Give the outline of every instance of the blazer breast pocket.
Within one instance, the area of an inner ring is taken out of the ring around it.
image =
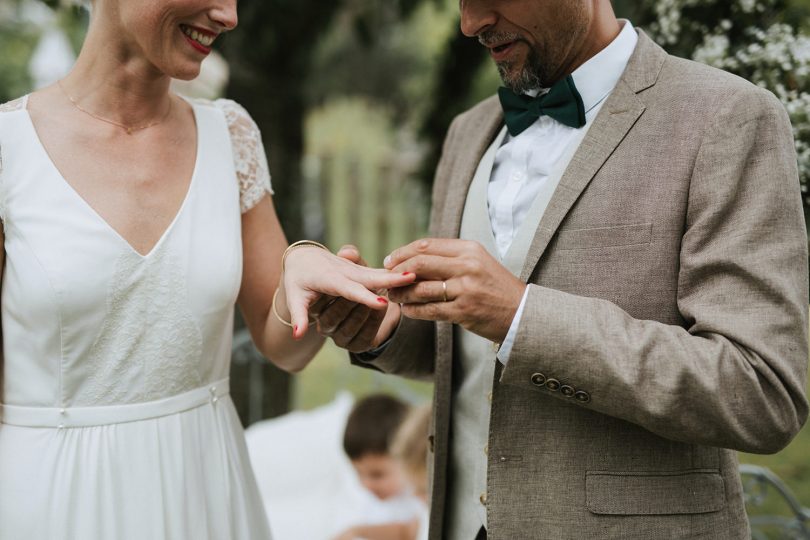
[[[652,237],[652,223],[642,223],[616,226],[578,229],[562,229],[558,231],[556,239],[556,249],[563,250],[571,250],[605,248],[624,246],[643,245],[650,244]]]
[[[591,513],[605,515],[656,515],[699,514],[720,511],[725,505],[724,481],[719,472],[701,470],[697,471],[667,472],[656,473],[652,472],[586,472],[586,506]]]

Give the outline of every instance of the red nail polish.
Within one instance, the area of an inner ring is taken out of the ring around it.
[[[388,304],[388,300],[384,298],[380,297],[378,297],[377,300],[379,303],[384,304]]]
[[[401,275],[405,276],[409,276],[413,274],[410,272],[405,272]]]

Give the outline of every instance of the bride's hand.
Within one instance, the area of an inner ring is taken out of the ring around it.
[[[374,310],[346,299],[324,295],[310,307],[309,312],[317,322],[317,332],[323,336],[331,338],[337,346],[355,353],[365,352],[378,346],[389,338],[399,324],[400,310],[398,303],[390,303],[386,311]],[[345,245],[338,251],[337,255],[361,266],[368,266],[354,245]]]
[[[371,291],[404,286],[412,283],[416,277],[413,273],[393,273],[386,270],[369,268],[355,264],[328,251],[314,246],[301,246],[289,252],[285,261],[285,269],[283,277],[287,304],[291,317],[291,323],[294,327],[294,337],[299,339],[305,335],[309,326],[308,312],[310,307],[323,295],[343,298],[366,306],[374,310],[385,311],[388,306],[388,300]]]

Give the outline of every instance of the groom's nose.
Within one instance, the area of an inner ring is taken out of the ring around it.
[[[469,37],[474,37],[494,26],[498,19],[497,14],[492,7],[493,3],[492,0],[460,0],[460,10],[461,20],[460,27],[463,34]]]

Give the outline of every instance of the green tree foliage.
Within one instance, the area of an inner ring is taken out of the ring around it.
[[[222,50],[231,67],[231,77],[227,94],[248,109],[262,131],[275,190],[275,204],[288,239],[297,240],[303,236],[303,192],[302,161],[304,146],[304,121],[311,104],[307,101],[309,85],[320,77],[313,65],[320,40],[339,15],[347,18],[362,41],[371,45],[377,36],[378,21],[389,15],[392,8],[399,17],[409,15],[421,0],[401,0],[393,2],[377,2],[370,0],[349,0],[326,2],[319,0],[241,0],[238,4],[240,26],[239,31],[225,37]],[[268,376],[267,384],[272,390],[272,400],[266,407],[266,417],[285,413],[289,406],[291,389],[288,375],[277,370]]]
[[[38,36],[38,30],[26,24],[16,23],[12,20],[0,21],[0,69],[0,103],[4,103],[28,92],[31,86],[31,81],[27,71],[28,61],[37,42]]]

